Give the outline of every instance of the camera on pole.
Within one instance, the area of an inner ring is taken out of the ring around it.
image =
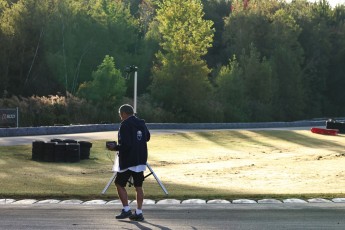
[[[129,78],[131,73],[134,72],[134,94],[133,98],[134,102],[134,114],[138,113],[137,112],[137,77],[138,67],[134,65],[129,65],[131,66],[126,66],[125,69],[126,74],[127,72],[125,79],[127,79]]]
[[[124,71],[127,73],[125,77],[125,79],[128,79],[129,77],[132,72],[136,72],[138,69],[138,67],[133,65],[129,66],[126,66]]]

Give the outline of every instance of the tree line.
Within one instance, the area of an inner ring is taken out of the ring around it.
[[[138,113],[149,122],[233,122],[264,121],[288,121],[321,117],[335,117],[344,116],[345,80],[345,5],[339,5],[333,8],[324,0],[314,3],[303,0],[284,1],[278,0],[187,0],[0,0],[0,100],[0,107],[18,106],[30,114],[33,110],[30,101],[34,101],[37,109],[37,101],[42,101],[42,106],[54,106],[60,108],[51,110],[55,115],[43,123],[47,124],[59,122],[58,117],[64,117],[63,122],[79,122],[73,119],[68,101],[87,107],[92,117],[83,116],[82,122],[115,121],[114,111],[119,104],[131,101],[133,93],[133,76],[126,79],[124,70],[127,65],[138,66]],[[42,125],[42,121],[28,121],[26,125]],[[53,100],[47,100],[47,95],[55,95]]]

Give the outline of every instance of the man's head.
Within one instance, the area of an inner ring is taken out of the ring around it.
[[[134,111],[132,106],[128,104],[123,104],[125,105],[120,106],[119,111],[119,115],[122,121],[123,120],[124,120],[128,118],[128,117],[133,115],[134,113]]]

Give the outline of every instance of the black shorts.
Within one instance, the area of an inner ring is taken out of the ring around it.
[[[134,172],[130,170],[126,170],[125,172],[118,172],[115,180],[115,184],[117,184],[121,186],[122,187],[126,187],[126,185],[131,175],[133,179],[134,188],[135,187],[142,187],[144,179],[144,172]]]

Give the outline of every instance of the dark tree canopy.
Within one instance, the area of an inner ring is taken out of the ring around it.
[[[1,100],[20,97],[58,95],[75,98],[79,97],[92,105],[100,105],[109,102],[105,107],[109,110],[124,100],[130,104],[133,93],[133,78],[123,80],[125,65],[135,65],[139,67],[138,74],[139,111],[151,121],[214,122],[257,121],[288,121],[321,117],[344,117],[345,79],[345,4],[332,8],[326,0],[322,0],[312,3],[306,0],[283,1],[279,0],[192,0],[188,1],[176,0],[16,0],[0,0],[0,86]]]

